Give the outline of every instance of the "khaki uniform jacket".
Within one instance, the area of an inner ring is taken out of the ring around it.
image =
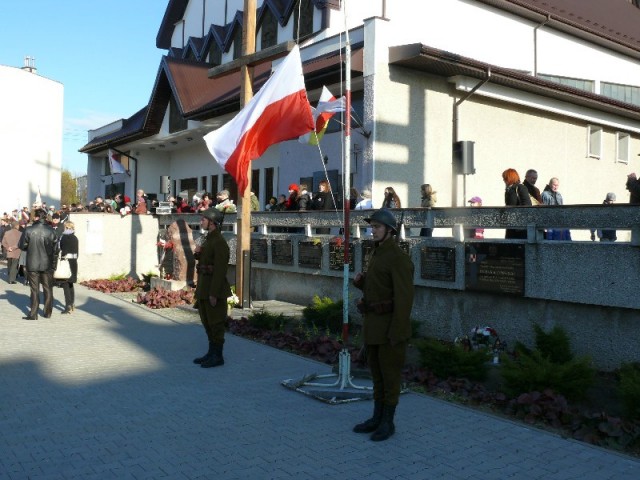
[[[227,272],[230,256],[230,251],[227,243],[221,233],[217,230],[208,233],[199,255],[199,266],[213,266],[213,273],[199,271],[196,292],[196,299],[207,299],[211,296],[217,297],[218,301],[226,303],[227,299],[231,294],[231,290],[230,285],[227,279]]]
[[[367,270],[362,287],[365,305],[393,300],[393,312],[380,314],[373,311],[367,311],[364,316],[363,334],[365,344],[378,345],[390,342],[394,345],[407,340],[412,336],[410,318],[414,296],[414,266],[409,256],[402,251],[393,238],[389,238],[374,249],[370,256]]]

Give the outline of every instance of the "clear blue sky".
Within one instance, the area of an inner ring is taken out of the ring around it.
[[[87,143],[87,130],[97,128],[116,120],[130,116],[148,103],[162,55],[167,51],[156,48],[155,40],[169,0],[6,0],[2,4],[2,25],[0,29],[0,64],[21,68],[26,56],[34,57],[39,75],[64,84],[64,132],[62,166],[74,174],[86,174],[86,156],[77,150]]]

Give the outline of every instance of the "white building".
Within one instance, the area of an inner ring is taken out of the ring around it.
[[[0,65],[0,145],[2,145],[2,188],[0,192],[0,213],[32,205],[39,190],[42,200],[49,205],[60,206],[63,126],[63,84],[44,77],[38,74],[32,58],[27,57],[23,68]]]
[[[640,11],[635,0],[395,0],[364,1],[346,0],[347,18],[339,0],[302,0],[300,5],[294,0],[258,0],[256,50],[297,38],[298,24],[305,80],[310,101],[314,105],[324,84],[337,96],[343,88],[344,26],[348,26],[352,49],[353,105],[363,127],[353,122],[351,166],[353,187],[372,189],[374,206],[380,206],[385,186],[394,186],[404,206],[420,206],[420,184],[430,183],[438,193],[438,207],[465,205],[470,196],[481,195],[485,205],[504,205],[504,185],[500,174],[507,168],[516,168],[522,178],[529,167],[538,170],[540,190],[551,177],[558,177],[566,204],[601,203],[609,190],[624,201],[626,174],[636,170],[640,146]],[[164,51],[149,103],[131,117],[93,131],[82,151],[88,154],[88,194],[90,198],[116,188],[132,196],[137,187],[151,193],[160,193],[160,176],[170,175],[173,192],[216,191],[226,187],[237,197],[232,179],[221,170],[204,146],[203,135],[225,123],[239,110],[239,72],[209,78],[209,69],[240,56],[243,1],[170,0],[155,42]],[[253,164],[253,188],[263,204],[272,195],[286,193],[288,183],[316,183],[327,173],[335,191],[341,189],[343,138],[336,121],[321,142],[321,150],[292,141],[273,146]],[[130,174],[109,175],[106,158],[109,147],[124,153],[122,159]],[[452,152],[456,141],[474,142],[473,161],[464,165]],[[272,61],[263,61],[254,66],[254,90],[258,89],[271,71]]]

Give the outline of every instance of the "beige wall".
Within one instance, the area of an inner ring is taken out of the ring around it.
[[[590,122],[474,94],[459,106],[458,139],[475,141],[475,174],[456,177],[458,191],[457,200],[459,207],[475,194],[481,196],[485,206],[504,206],[504,185],[501,175],[506,168],[516,168],[523,181],[526,170],[533,168],[539,172],[538,188],[542,191],[551,177],[558,177],[565,204],[601,204],[608,192],[615,192],[619,202],[628,202],[628,193],[625,188],[626,175],[634,170],[640,143],[637,135],[631,137],[631,163],[616,162],[616,129],[604,126],[602,158],[587,157],[587,129]],[[385,69],[385,65],[378,65],[375,83],[375,111],[376,127],[373,154],[375,158],[373,180],[374,206],[381,204],[385,186],[393,186],[400,196],[403,208],[420,206],[420,184],[430,183],[438,194],[438,207],[452,206],[451,146],[453,137],[453,102],[462,96],[445,78],[401,68]],[[576,232],[578,239],[588,239],[586,232]]]
[[[153,272],[158,273],[157,241],[158,231],[158,220],[151,215],[129,215],[125,217],[115,214],[85,213],[87,214],[72,214],[70,219],[75,225],[75,232],[79,241],[78,280],[82,281],[94,279],[102,279],[124,273],[138,278],[143,273]]]

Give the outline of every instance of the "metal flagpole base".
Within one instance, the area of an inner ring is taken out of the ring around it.
[[[368,385],[357,385],[353,383],[351,372],[351,360],[349,350],[343,349],[339,354],[338,374],[326,374],[320,375],[314,374],[308,375],[297,381],[290,379],[282,381],[282,385],[286,387],[328,403],[334,404],[371,399],[373,398],[373,387]],[[316,382],[316,380],[326,378],[332,378],[335,377],[336,381],[332,383],[324,383]]]

